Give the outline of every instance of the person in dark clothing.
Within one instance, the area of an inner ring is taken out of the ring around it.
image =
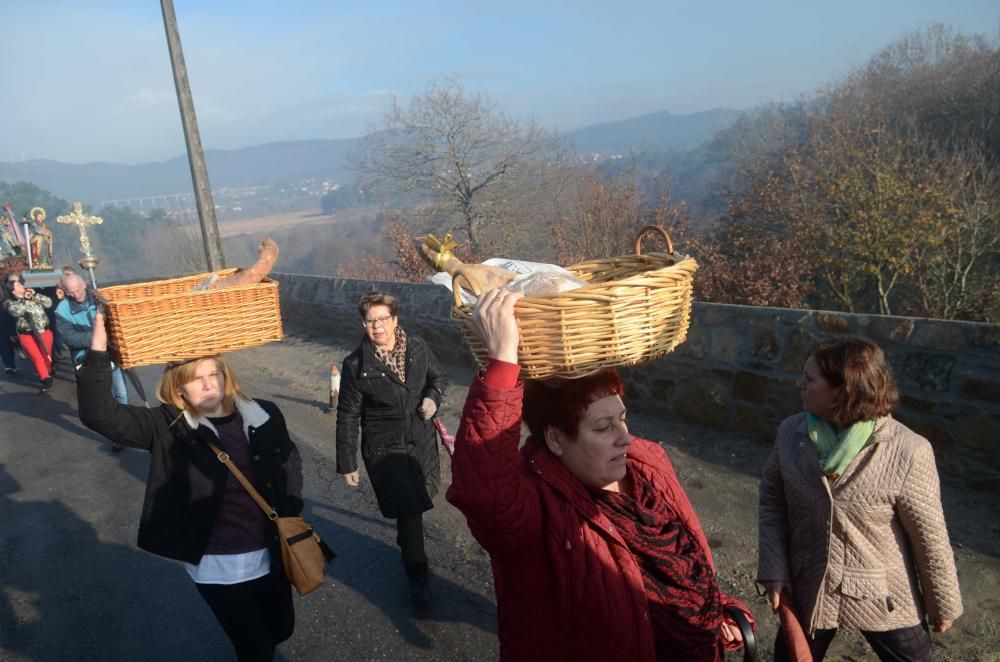
[[[156,392],[163,405],[150,409],[116,403],[111,394],[111,370],[103,313],[95,313],[91,347],[77,373],[80,418],[84,425],[118,444],[150,451],[151,459],[138,535],[140,549],[182,562],[230,640],[240,661],[272,661],[276,645],[290,637],[295,626],[290,584],[285,576],[276,527],[211,449],[208,441],[222,449],[281,517],[299,515],[303,509],[301,460],[278,407],[271,402],[244,397],[232,372],[222,357],[215,356],[167,365]]]
[[[357,458],[359,426],[361,434],[361,453],[383,516],[397,519],[397,536],[413,599],[419,604],[426,604],[431,599],[427,556],[425,552],[422,513],[431,509],[440,484],[440,471],[435,428],[431,420],[439,408],[445,384],[437,359],[423,340],[406,334],[397,321],[398,302],[391,294],[375,292],[362,297],[358,306],[365,332],[360,346],[343,361],[336,431],[337,471],[343,474],[348,485],[357,486],[359,481]]]
[[[3,361],[5,373],[9,375],[13,375],[17,373],[15,354],[17,347],[17,332],[15,319],[6,311],[6,307],[0,303],[0,360]],[[6,291],[4,290],[0,295],[0,301],[6,301]]]

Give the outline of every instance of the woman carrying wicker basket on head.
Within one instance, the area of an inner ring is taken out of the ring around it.
[[[357,487],[359,480],[357,458],[359,428],[361,435],[361,453],[382,514],[397,521],[397,537],[413,600],[422,606],[431,600],[428,561],[424,546],[423,513],[431,509],[440,484],[440,474],[436,430],[431,420],[439,408],[446,384],[436,358],[423,339],[407,334],[397,323],[397,298],[383,292],[374,292],[361,297],[358,307],[365,333],[360,346],[345,359],[342,367],[336,431],[337,471],[343,474],[348,485]]]
[[[138,535],[138,547],[151,553],[182,562],[231,642],[240,661],[271,661],[276,645],[290,637],[295,624],[290,585],[283,570],[276,527],[208,444],[221,448],[281,517],[296,516],[303,510],[301,460],[279,409],[273,403],[244,397],[228,364],[219,355],[168,365],[160,379],[157,394],[163,405],[150,409],[119,404],[112,397],[110,360],[103,312],[95,314],[92,345],[77,374],[80,418],[84,425],[118,444],[150,451],[151,459]]]
[[[470,323],[488,349],[489,361],[485,371],[473,378],[457,435],[448,500],[464,513],[473,534],[490,555],[495,579],[501,660],[646,661],[660,660],[715,661],[723,659],[725,650],[739,649],[744,643],[734,617],[748,629],[753,619],[745,606],[720,592],[705,534],[662,446],[628,434],[620,380],[611,369],[573,381],[523,383],[518,379],[518,327],[513,306],[522,295],[495,289],[481,296]],[[520,449],[522,411],[531,435]]]
[[[944,633],[962,612],[960,589],[942,507],[933,450],[929,442],[892,418],[891,412],[899,400],[886,357],[878,345],[861,337],[845,337],[826,340],[813,347],[798,381],[804,412],[786,419],[779,428],[774,448],[763,474],[760,491],[758,580],[767,590],[773,609],[791,610],[807,635],[813,659],[821,661],[839,628],[860,630],[881,660],[934,660],[928,628]],[[791,660],[782,631],[775,642],[775,660]]]

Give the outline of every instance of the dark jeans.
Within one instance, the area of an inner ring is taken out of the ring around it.
[[[0,334],[0,358],[5,368],[16,368],[15,357],[14,351],[16,346],[9,336],[5,334]]]
[[[422,512],[415,515],[404,516],[397,518],[397,543],[400,547],[403,563],[406,567],[427,563],[427,559],[424,546],[424,535],[422,521]]]
[[[62,341],[61,336],[58,331],[56,326],[53,322],[50,327],[52,331],[53,337],[53,344],[52,348],[53,354],[62,354],[63,350],[63,345]]]
[[[16,346],[15,341],[11,338],[17,336],[14,319],[2,308],[2,302],[0,302],[0,359],[3,363],[5,368],[16,368],[15,357],[14,353]]]
[[[926,624],[880,632],[866,631],[861,632],[878,657],[883,662],[931,662],[935,660],[930,637]],[[816,631],[810,645],[814,662],[822,661],[837,632],[836,628]],[[774,662],[788,662],[789,656],[784,639],[783,633],[779,628],[774,648]]]
[[[232,585],[206,584],[196,584],[198,590],[216,617],[234,647],[239,662],[271,662],[276,645],[289,638],[294,630],[294,611],[290,584],[280,570],[257,579]]]

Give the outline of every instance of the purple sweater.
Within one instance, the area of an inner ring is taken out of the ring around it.
[[[267,547],[269,519],[233,474],[227,470],[227,477],[222,505],[217,515],[205,554],[235,554],[249,552]],[[238,412],[225,417],[209,419],[219,433],[218,446],[229,455],[236,467],[253,483],[253,470],[251,464],[251,447],[243,429],[242,418]]]

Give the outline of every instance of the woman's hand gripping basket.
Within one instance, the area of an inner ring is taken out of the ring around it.
[[[278,282],[265,277],[258,282],[215,289],[192,290],[213,276],[207,273],[180,278],[130,285],[108,287],[99,290],[107,302],[108,333],[113,360],[125,368],[191,359],[250,347],[281,339],[283,335],[278,296]],[[223,279],[237,271],[232,268],[215,273]]]
[[[698,266],[694,259],[674,252],[672,241],[665,230],[657,226],[647,226],[637,233],[634,255],[596,260],[566,267],[573,275],[587,282],[587,286],[561,293],[526,297],[518,301],[515,310],[521,333],[518,354],[523,376],[531,379],[584,377],[606,368],[631,365],[655,359],[670,352],[686,339],[692,302],[693,275]],[[471,350],[482,365],[487,359],[486,349],[467,325],[473,306],[462,303],[460,287],[463,283],[478,296],[483,290],[474,277],[460,272],[454,276],[453,290],[456,301],[451,317],[462,322],[465,336]],[[641,253],[642,239],[650,234],[660,234],[666,243],[667,253]]]

